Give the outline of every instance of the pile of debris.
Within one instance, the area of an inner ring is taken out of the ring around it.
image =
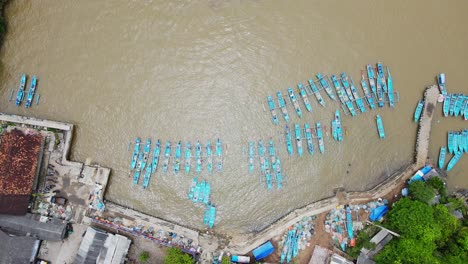
[[[299,251],[305,249],[312,236],[315,232],[314,220],[316,219],[316,216],[309,217],[305,217],[300,221],[295,224],[289,228],[287,232],[283,236],[283,238],[280,244],[281,259],[280,260],[281,263],[288,263],[294,258],[298,255]]]

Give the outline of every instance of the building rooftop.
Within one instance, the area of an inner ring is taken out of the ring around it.
[[[52,220],[49,222],[45,223],[38,221],[38,215],[27,214],[23,216],[7,215],[0,215],[0,229],[7,230],[13,233],[20,235],[29,235],[38,239],[42,240],[59,241],[64,239],[66,234],[67,228],[67,224],[60,220]]]
[[[39,241],[31,237],[21,236],[10,236],[0,230],[0,241],[3,241],[0,244],[0,263],[31,263],[35,258],[37,254],[39,246]]]

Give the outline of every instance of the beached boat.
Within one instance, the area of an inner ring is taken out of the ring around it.
[[[171,153],[171,144],[169,140],[168,142],[167,140],[164,154],[163,169],[163,173],[166,174],[168,169],[169,161]]]
[[[337,93],[339,99],[342,104],[346,104],[347,100],[347,96],[344,91],[343,91],[339,81],[338,80],[336,76],[337,75],[331,75],[331,78],[333,86],[334,86]]]
[[[447,145],[449,153],[452,154],[454,153],[455,146],[454,145],[454,132],[449,130],[448,135]]]
[[[198,184],[197,179],[195,176],[192,181],[192,183],[189,190],[188,197],[189,200],[193,200],[195,189],[197,185]]]
[[[314,151],[312,137],[312,135],[310,127],[308,123],[305,123],[304,126],[305,134],[307,142],[308,150],[311,155],[313,155]]]
[[[188,142],[186,143],[185,156],[185,170],[186,174],[189,174],[191,167],[191,161],[192,151],[190,142]]]
[[[311,93],[313,93],[317,100],[321,105],[325,107],[325,102],[313,80],[311,79],[308,80],[309,86],[309,90],[310,88]]]
[[[293,153],[292,139],[291,132],[288,126],[286,124],[285,129],[285,140],[288,154],[290,155],[294,154]]]
[[[180,169],[180,163],[181,153],[182,143],[180,140],[176,146],[175,154],[174,167],[174,174],[176,174],[177,175]]]
[[[296,123],[295,126],[295,135],[297,150],[299,156],[301,157],[303,153],[302,145],[302,141],[301,130],[300,126]]]
[[[211,188],[210,183],[206,182],[205,186],[204,191],[203,203],[207,205],[209,203],[210,199]]]
[[[216,147],[217,165],[217,169],[219,173],[222,169],[223,164],[222,153],[222,144],[220,139],[218,138],[216,142]]]
[[[443,113],[446,118],[449,114],[450,104],[451,99],[451,95],[449,94],[448,93],[445,97],[443,105]]]
[[[292,89],[293,88],[288,88],[288,94],[291,102],[297,114],[301,119],[302,115],[302,112],[300,108],[299,104],[297,100],[297,98]]]
[[[372,92],[373,92],[374,96],[377,97],[377,93],[375,79],[375,73],[373,68],[371,64],[369,64],[366,66],[367,74],[368,78],[370,87]]]
[[[446,90],[446,86],[445,81],[446,83],[445,74],[446,73],[443,73],[439,74],[437,78],[440,92],[441,92],[441,94],[445,96],[447,94]]]
[[[318,139],[319,149],[322,154],[323,154],[325,150],[324,145],[323,133],[322,128],[320,122],[317,122],[316,125],[316,135]]]
[[[197,200],[194,202],[198,202],[202,203],[204,200],[205,194],[206,182],[207,181],[203,180],[202,181],[199,185],[199,190]]]
[[[15,104],[18,106],[20,105],[24,98],[25,89],[26,81],[26,75],[24,74],[22,74],[18,91]]]
[[[270,139],[269,144],[269,155],[271,160],[271,164],[274,171],[276,164],[276,156],[275,152],[274,143],[272,139]]]
[[[464,95],[460,94],[459,94],[455,103],[454,108],[454,116],[457,117],[459,116],[461,109],[463,105],[464,97]]]
[[[134,171],[133,184],[137,186],[139,179],[142,168],[141,163],[142,165],[143,156],[143,152],[140,152],[138,155],[138,159],[135,172]]]
[[[361,86],[364,92],[365,98],[367,102],[371,109],[373,109],[376,107],[374,101],[374,100],[367,84],[367,82],[364,78],[364,76],[362,76],[361,81]]]
[[[456,103],[458,96],[457,94],[452,94],[451,97],[449,109],[449,115],[452,116],[454,115],[454,111]]]
[[[212,152],[211,145],[210,141],[208,141],[205,147],[206,148],[207,162],[207,168],[209,173],[211,173],[213,169],[213,165]]]
[[[148,185],[149,187],[149,182],[151,177],[152,171],[152,163],[150,163],[146,168],[144,177],[143,182],[143,186],[142,184],[143,189],[147,189]]]
[[[384,127],[383,122],[380,116],[381,115],[377,115],[376,117],[376,121],[379,137],[382,139],[386,138],[385,137]]]
[[[354,84],[352,77],[350,76],[349,78],[351,91],[355,100],[356,104],[361,112],[362,113],[366,112],[366,109],[362,100],[360,97],[358,92]]]
[[[448,172],[449,171],[454,167],[461,157],[463,153],[464,152],[459,151],[458,150],[449,162],[447,166],[447,167],[446,171]]]
[[[335,97],[332,89],[328,82],[326,77],[322,76],[322,74],[321,73],[317,73],[316,76],[321,86],[326,92],[331,99],[336,101],[336,99]]]
[[[265,148],[262,140],[259,140],[258,145],[258,153],[260,161],[261,172],[264,173],[265,173]]]
[[[312,112],[312,108],[306,92],[302,84],[303,83],[299,83],[297,87],[298,87],[299,91],[299,95],[300,94],[302,98],[306,108],[308,112]]]
[[[131,170],[135,169],[136,163],[137,165],[139,151],[141,142],[141,139],[138,137],[137,136],[135,143],[134,150],[132,155],[132,159],[130,167]]]
[[[151,148],[151,139],[148,138],[146,141],[145,146],[143,152],[143,159],[141,165],[141,170],[143,171],[145,168],[147,164]]]
[[[276,170],[276,179],[277,187],[278,189],[282,189],[282,169],[281,164],[279,156],[276,160],[276,166],[275,164]]]
[[[389,103],[390,107],[394,107],[394,96],[393,83],[391,75],[389,69],[388,65],[386,68],[387,70],[387,81],[388,91],[387,96],[388,94]]]
[[[199,141],[197,141],[195,148],[196,166],[196,172],[199,173],[201,172],[202,163],[201,158],[201,154],[202,150],[201,149],[201,145]]]
[[[26,101],[25,106],[27,108],[29,108],[31,106],[35,92],[37,81],[37,79],[35,75],[32,78],[31,85],[30,83],[30,88],[28,92]]]
[[[383,70],[383,67],[381,63],[377,63],[377,70],[378,78],[378,82],[380,81],[381,88],[382,88],[385,93],[388,93],[387,85],[386,83],[385,74]]]
[[[249,156],[248,160],[249,166],[249,173],[252,173],[254,169],[254,164],[255,148],[254,142],[250,141],[249,144]]]
[[[156,143],[155,147],[153,151],[152,171],[152,173],[156,172],[159,161],[159,159],[161,148],[160,140],[158,139]]]
[[[211,205],[210,209],[209,226],[211,228],[213,228],[215,222],[216,214],[216,209],[214,205]]]
[[[276,125],[280,124],[279,123],[276,112],[276,108],[272,97],[271,96],[267,96],[267,99],[270,111],[272,116],[273,122]]]
[[[289,117],[288,112],[286,106],[286,104],[281,92],[279,90],[277,93],[278,103],[284,118],[286,122],[289,122]]]
[[[354,239],[353,228],[352,212],[350,207],[348,206],[346,209],[346,227],[348,234],[349,239],[352,240]]]
[[[424,106],[424,102],[423,100],[419,100],[419,101],[415,110],[414,115],[414,122],[418,122],[421,116],[422,111]]]
[[[341,119],[339,110],[337,109],[335,112],[335,116],[334,120],[336,125],[337,139],[339,142],[343,141],[343,137],[342,128]]]
[[[446,154],[447,151],[445,147],[441,147],[440,150],[438,164],[440,169],[443,169],[444,167],[445,162]]]
[[[267,189],[269,190],[272,189],[272,177],[270,168],[270,164],[268,158],[265,158],[265,173]]]
[[[192,198],[192,202],[196,203],[197,201],[198,203],[199,197],[200,196],[202,192],[201,188],[203,180],[202,182],[200,182],[196,185],[194,190],[194,194]]]

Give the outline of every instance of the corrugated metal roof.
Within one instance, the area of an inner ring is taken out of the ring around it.
[[[24,216],[0,215],[0,227],[10,230],[13,230],[21,234],[30,234],[35,237],[41,240],[60,241],[65,237],[66,229],[67,224],[62,222],[56,223],[51,222],[47,223],[43,223],[35,220],[35,215],[28,214]]]
[[[24,236],[20,237],[16,236],[12,238],[0,230],[0,264],[23,263],[30,263],[30,261],[34,259],[37,254],[39,243],[40,241],[33,238]]]

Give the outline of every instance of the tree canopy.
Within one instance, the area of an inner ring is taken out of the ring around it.
[[[170,248],[169,250],[168,248],[166,255],[164,259],[164,264],[192,264],[193,262],[193,260],[190,255],[187,254],[178,248]]]

